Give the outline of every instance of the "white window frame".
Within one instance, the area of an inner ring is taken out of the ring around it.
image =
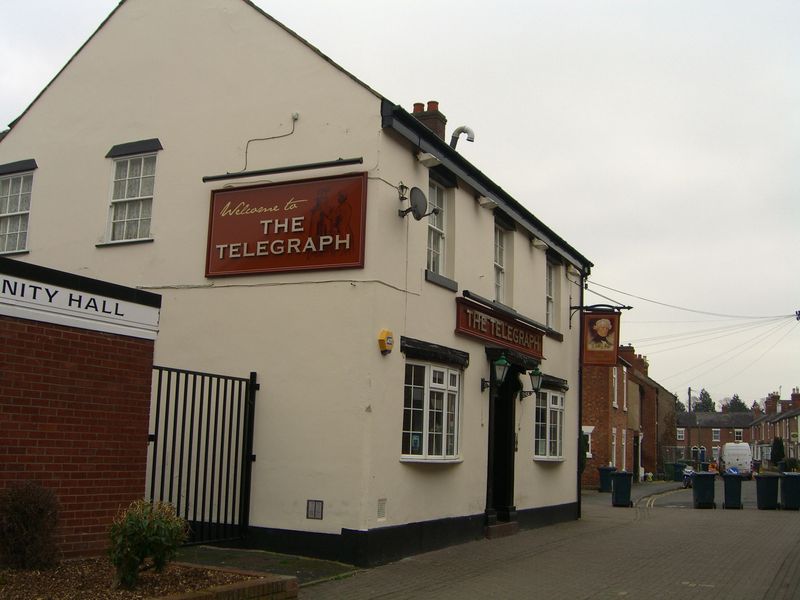
[[[15,173],[0,177],[0,254],[7,254],[27,251],[30,219],[30,210],[32,195],[32,189],[33,171]],[[11,239],[15,240],[13,246],[9,243]]]
[[[446,226],[448,216],[446,210],[446,188],[430,180],[429,185],[429,208],[431,212],[428,217],[428,228],[426,258],[426,266],[427,270],[438,275],[445,276],[447,263],[446,240],[447,235]],[[433,210],[438,208],[438,213]]]
[[[536,402],[534,408],[534,433],[533,447],[535,460],[563,461],[565,398],[563,393],[550,390],[542,390],[536,394]]]
[[[613,426],[611,433],[611,455],[609,463],[611,467],[616,467],[616,460],[617,438],[617,428]]]
[[[506,281],[506,230],[496,223],[494,229],[494,299],[498,302],[505,303]]]
[[[712,428],[712,442],[719,442],[721,439],[721,430],[718,428]]]
[[[556,327],[555,318],[555,276],[556,266],[549,262],[546,263],[546,284],[545,288],[546,294],[546,326],[552,329]]]
[[[461,388],[462,374],[461,370],[444,365],[414,361],[407,361],[405,365],[403,419],[401,447],[401,459],[405,461],[438,462],[460,461],[461,402],[462,398]],[[441,451],[436,451],[437,440]]]
[[[623,427],[622,432],[622,470],[624,471],[626,470],[627,460],[626,452],[627,448],[627,429]]]
[[[106,238],[108,242],[126,242],[152,239],[151,232],[152,213],[155,194],[155,182],[157,157],[156,153],[145,153],[117,157],[113,159],[112,185]],[[139,163],[140,170],[137,175],[135,164]],[[123,178],[120,168],[124,165],[125,171]],[[151,167],[151,171],[145,172],[146,167]],[[130,215],[127,210],[134,210]],[[125,214],[119,214],[123,209]]]
[[[611,368],[612,370],[612,407],[618,408],[618,370],[616,366],[615,366]]]
[[[679,428],[676,428],[676,440],[679,441],[685,441],[685,428],[681,427],[677,427]]]
[[[737,429],[734,429],[734,441],[737,442],[742,442],[743,440],[743,429],[739,428],[735,428]]]
[[[628,397],[627,392],[628,390],[627,367],[623,366],[622,371],[623,369],[623,410],[626,411],[628,410]]]

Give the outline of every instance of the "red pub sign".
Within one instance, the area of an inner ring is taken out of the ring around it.
[[[457,316],[456,332],[474,337],[506,347],[510,348],[537,359],[543,359],[543,332],[529,325],[486,307],[463,298],[456,298]]]
[[[351,175],[212,191],[206,267],[206,276],[212,276],[339,268],[364,268],[364,254],[366,192],[366,174]]]

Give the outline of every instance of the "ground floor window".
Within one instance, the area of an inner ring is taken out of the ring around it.
[[[402,444],[402,456],[422,459],[454,459],[458,457],[459,449],[460,393],[461,371],[455,369],[428,363],[407,363],[405,372]]]
[[[563,453],[564,394],[545,390],[537,393],[536,400],[534,430],[534,457],[538,459],[563,459]]]

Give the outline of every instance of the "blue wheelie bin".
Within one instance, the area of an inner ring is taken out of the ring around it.
[[[631,490],[633,473],[625,471],[611,472],[612,486],[612,505],[616,507],[632,507],[631,494]]]
[[[615,472],[617,468],[610,466],[602,466],[598,467],[600,482],[599,492],[611,492],[612,488],[611,473]]]
[[[715,495],[715,489],[714,484],[717,473],[711,472],[704,472],[696,472],[693,476],[692,488],[693,492],[693,502],[694,508],[716,508],[716,504],[714,499]]]
[[[778,501],[778,484],[780,480],[780,476],[773,474],[755,475],[757,498],[757,508],[760,510],[775,510],[779,508]]]

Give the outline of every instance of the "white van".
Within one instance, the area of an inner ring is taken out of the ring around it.
[[[719,468],[720,472],[724,472],[728,467],[735,467],[739,472],[743,476],[751,477],[752,453],[751,449],[748,443],[742,442],[724,443],[721,451]]]

